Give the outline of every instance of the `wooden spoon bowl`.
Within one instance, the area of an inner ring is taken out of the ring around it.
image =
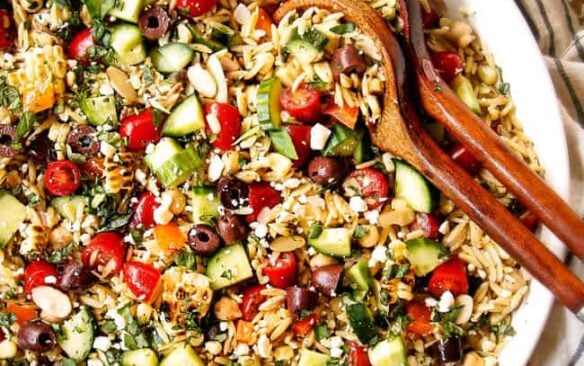
[[[403,159],[419,171],[448,197],[495,241],[553,293],[564,304],[582,319],[584,300],[584,284],[564,266],[562,262],[541,243],[534,236],[528,229],[488,192],[447,156],[425,131],[415,106],[416,97],[409,88],[405,58],[399,43],[381,16],[364,2],[352,0],[291,0],[282,4],[273,17],[278,23],[288,11],[316,7],[345,14],[346,19],[355,23],[363,33],[372,38],[381,54],[386,81],[381,120],[377,124],[368,126],[373,143],[382,150],[393,154]]]

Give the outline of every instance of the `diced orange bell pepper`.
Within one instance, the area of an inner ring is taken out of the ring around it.
[[[153,234],[158,246],[164,250],[168,250],[175,251],[180,249],[184,247],[186,243],[186,238],[184,234],[176,223],[172,222],[167,224],[155,226],[153,230]]]
[[[359,107],[351,107],[346,104],[342,107],[340,107],[336,104],[331,102],[324,107],[323,113],[327,115],[331,116],[349,128],[353,130],[356,125],[359,113]]]
[[[408,315],[412,318],[412,322],[408,324],[406,329],[408,332],[417,334],[421,336],[425,336],[431,334],[433,330],[434,326],[430,322],[431,313],[431,309],[427,307],[423,304],[418,302],[411,302],[406,307],[406,311]]]
[[[236,330],[236,337],[237,341],[250,345],[253,343],[252,335],[253,333],[253,323],[247,321],[241,320],[240,319],[237,323]]]
[[[55,102],[55,93],[54,88],[51,82],[47,81],[43,81],[42,83],[36,84],[32,87],[27,88],[23,93],[23,107],[24,111],[28,111],[34,113],[36,113],[52,108]]]
[[[15,314],[16,318],[16,322],[20,325],[24,323],[33,319],[37,318],[38,312],[35,306],[31,304],[20,304],[13,301],[9,301],[6,306],[6,312]]]
[[[273,22],[271,17],[269,13],[264,9],[260,7],[259,12],[258,19],[256,23],[256,29],[265,31],[266,36],[264,37],[268,40],[271,40],[272,36],[272,26]]]

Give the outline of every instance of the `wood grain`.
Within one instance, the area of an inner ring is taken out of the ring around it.
[[[409,59],[415,64],[420,98],[425,111],[438,122],[443,125],[452,136],[465,145],[473,155],[535,215],[562,241],[563,241],[578,258],[584,259],[584,222],[540,177],[530,170],[524,162],[506,146],[496,133],[464,104],[434,70],[425,43],[421,20],[419,0],[408,0],[407,5],[408,26],[405,31],[410,53]]]
[[[405,58],[400,45],[380,15],[363,2],[351,0],[290,0],[282,5],[274,14],[274,18],[277,22],[289,11],[295,9],[305,9],[312,6],[343,12],[348,20],[356,23],[363,33],[371,35],[382,55],[385,75],[387,80],[381,121],[376,125],[368,126],[373,142],[381,149],[400,157],[416,168],[473,220],[494,240],[543,284],[567,307],[577,313],[584,304],[584,284],[565,267],[561,261],[533,236],[531,232],[521,223],[502,205],[470,176],[450,159],[434,141],[425,132],[414,104],[417,96],[408,88],[412,83],[407,79]]]

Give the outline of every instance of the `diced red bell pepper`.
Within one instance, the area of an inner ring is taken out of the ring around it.
[[[263,273],[268,277],[270,285],[280,288],[286,288],[294,285],[297,280],[297,268],[298,268],[296,256],[291,251],[286,253],[282,253],[274,265],[270,265],[264,268]]]
[[[431,334],[434,327],[430,323],[431,313],[431,309],[427,307],[423,304],[419,302],[410,302],[406,307],[406,312],[412,320],[408,325],[406,329],[408,332],[417,334],[421,336],[425,336]]]
[[[312,312],[311,314],[296,322],[292,326],[292,330],[295,335],[299,337],[304,337],[315,327],[319,320],[318,314]]]
[[[432,273],[428,284],[428,288],[431,294],[439,298],[444,292],[449,291],[455,296],[467,293],[469,285],[468,282],[468,277],[465,263],[457,257],[454,257],[437,267]]]
[[[271,208],[282,202],[282,199],[279,191],[272,187],[266,182],[260,182],[258,183],[253,183],[249,185],[249,193],[248,198],[249,204],[253,211],[251,214],[247,215],[247,221],[252,222],[256,220],[258,215],[264,207]]]

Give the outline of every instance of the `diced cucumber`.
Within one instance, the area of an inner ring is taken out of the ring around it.
[[[220,201],[215,188],[201,186],[193,188],[192,195],[193,221],[195,224],[208,223],[219,216],[219,211]]]
[[[115,98],[112,94],[108,96],[90,97],[82,99],[80,105],[81,109],[87,118],[88,121],[91,125],[98,126],[108,122],[114,125],[118,124],[118,121]]]
[[[412,208],[416,211],[425,213],[429,213],[433,211],[438,207],[439,201],[439,193],[431,183],[415,169],[404,162],[400,160],[395,160],[395,197],[404,199],[408,204]]]
[[[261,127],[264,130],[271,130],[279,128],[281,125],[281,115],[280,96],[283,90],[282,84],[278,78],[275,77],[263,80],[258,87],[256,100],[257,110],[257,117]]]
[[[462,101],[476,114],[480,116],[482,115],[482,111],[472,85],[470,81],[465,77],[463,75],[459,74],[451,81],[450,85],[453,90]]]
[[[393,338],[387,339],[380,342],[368,351],[371,366],[406,366],[407,362],[407,350],[404,341],[401,336],[394,336]]]
[[[143,62],[146,58],[146,51],[140,29],[136,25],[130,24],[120,24],[111,28],[110,45],[116,54],[116,62],[123,64],[134,65]]]
[[[352,230],[345,228],[323,228],[320,234],[315,238],[309,238],[309,244],[316,249],[320,253],[333,256],[346,257],[351,255],[351,250]]]
[[[143,0],[122,0],[120,1],[115,1],[115,5],[110,9],[109,14],[117,18],[133,23],[137,23],[140,14],[145,5]]]
[[[225,25],[220,23],[215,23],[217,24],[212,24],[212,28],[211,37],[216,41],[230,48],[239,45],[243,43],[243,41],[241,37],[236,31],[229,27]]]
[[[301,36],[298,33],[296,28],[285,48],[296,58],[301,62],[305,64],[310,64],[317,60],[322,56],[322,52],[328,43],[328,38],[321,32],[313,28],[307,28]]]
[[[123,353],[120,360],[121,366],[158,366],[158,358],[156,354],[153,350],[148,348],[127,351]]]
[[[207,265],[206,274],[211,280],[211,287],[215,290],[227,287],[253,277],[253,272],[244,247],[240,244],[225,246],[217,252],[209,261]]]
[[[376,336],[376,329],[371,312],[369,310],[363,303],[354,303],[346,306],[346,312],[351,326],[360,342],[366,344]]]
[[[193,25],[187,23],[186,25],[193,37],[193,43],[197,44],[201,44],[209,48],[214,52],[218,51],[222,49],[226,48],[226,46],[216,41],[205,38],[201,31]]]
[[[145,161],[149,168],[153,171],[164,186],[167,187],[175,186],[184,182],[202,163],[202,161],[197,152],[192,147],[182,148],[176,141],[171,138],[166,137],[161,139],[152,152],[145,157]]]
[[[417,239],[413,239],[406,241],[406,257],[412,266],[417,276],[424,276],[433,270],[448,258],[448,250],[439,243],[427,238],[421,238]]]
[[[298,159],[298,156],[293,142],[291,137],[287,131],[282,128],[278,128],[268,132],[274,148],[277,152],[293,160]]]
[[[50,204],[58,211],[61,216],[73,222],[77,220],[78,216],[78,212],[83,213],[85,207],[87,207],[89,203],[88,197],[82,196],[61,196],[63,197],[58,197],[52,200]]]
[[[357,139],[357,145],[354,151],[353,156],[353,161],[355,165],[360,164],[370,159],[372,154],[371,149],[371,142],[368,133],[364,130],[358,130],[354,132]]]
[[[115,0],[84,0],[83,2],[86,6],[87,10],[93,19],[98,20],[102,20],[104,17],[115,4]]]
[[[195,352],[191,346],[185,343],[182,343],[178,345],[161,361],[159,366],[206,366],[203,362]]]
[[[153,64],[157,71],[168,74],[179,71],[186,67],[193,59],[195,51],[186,44],[182,43],[169,43],[161,47],[155,49],[150,52],[150,56]]]
[[[180,104],[173,108],[164,125],[162,133],[167,136],[179,137],[196,132],[205,128],[205,119],[202,106],[196,94],[192,94],[184,99]]]
[[[328,355],[319,352],[313,351],[303,348],[300,351],[300,358],[297,366],[327,366],[330,358]]]
[[[333,127],[332,139],[330,138],[322,153],[325,156],[333,156],[348,157],[353,156],[360,140],[359,136],[353,131],[351,129],[340,123],[336,123]]]
[[[5,190],[0,190],[0,248],[4,247],[18,230],[19,226],[26,218],[26,206],[23,204],[15,197]]]
[[[348,270],[346,274],[347,277],[351,283],[351,287],[354,289],[353,294],[356,299],[362,300],[369,291],[371,287],[373,279],[370,271],[368,265],[368,261],[365,259],[361,259]]]
[[[94,339],[94,320],[92,315],[87,307],[81,307],[80,310],[69,319],[63,323],[61,329],[62,335],[58,340],[59,345],[68,357],[78,362],[85,360],[89,354],[92,348]]]

